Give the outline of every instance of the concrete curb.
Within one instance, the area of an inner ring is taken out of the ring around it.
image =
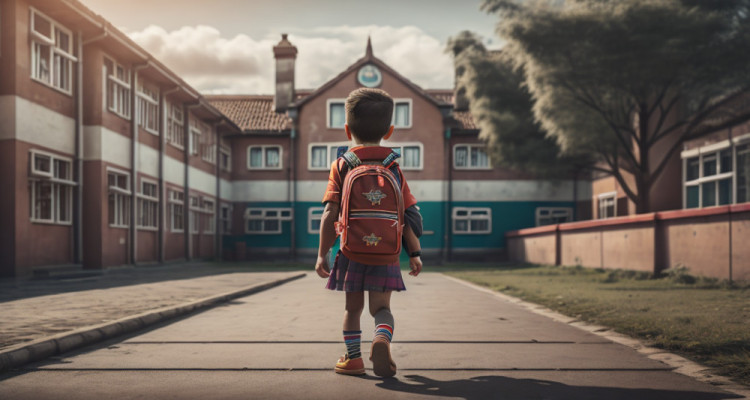
[[[649,346],[637,339],[614,331],[607,327],[591,324],[572,317],[567,316],[540,305],[533,303],[480,286],[470,282],[442,274],[445,278],[480,291],[490,294],[501,299],[523,307],[532,312],[605,338],[611,341],[631,348],[651,359],[659,361],[673,368],[673,371],[705,383],[720,387],[728,392],[750,399],[750,388],[732,381],[727,377],[711,374],[708,367],[661,349]]]
[[[52,356],[141,329],[162,322],[200,310],[206,309],[231,300],[260,292],[306,276],[307,272],[265,283],[257,284],[233,291],[174,306],[153,310],[101,324],[85,327],[10,347],[0,352],[0,372],[9,370],[31,362],[39,361]]]

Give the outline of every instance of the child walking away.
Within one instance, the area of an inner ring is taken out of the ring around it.
[[[335,373],[357,375],[366,374],[361,352],[361,334],[360,319],[364,306],[364,293],[368,291],[369,311],[375,320],[375,330],[370,353],[374,374],[387,378],[396,374],[397,369],[389,350],[395,326],[390,307],[391,292],[405,290],[399,263],[399,257],[403,242],[409,255],[410,275],[417,276],[422,268],[421,249],[418,237],[422,232],[421,220],[416,203],[396,161],[399,155],[389,148],[380,146],[381,140],[387,140],[394,132],[391,123],[394,104],[392,98],[383,90],[362,88],[351,92],[346,101],[346,134],[356,145],[332,163],[327,189],[323,199],[325,206],[321,221],[319,250],[315,270],[323,278],[328,278],[327,289],[345,291],[346,297],[343,330],[346,353],[336,362]],[[327,255],[337,236],[341,237],[340,250],[336,256],[333,267],[329,268]]]

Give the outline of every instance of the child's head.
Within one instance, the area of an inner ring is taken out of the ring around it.
[[[351,92],[346,100],[346,117],[348,128],[350,133],[362,142],[373,143],[379,141],[391,132],[391,124],[394,105],[393,100],[388,93],[380,89],[364,88],[360,88]]]

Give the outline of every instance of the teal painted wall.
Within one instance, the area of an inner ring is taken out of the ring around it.
[[[458,249],[485,248],[505,248],[505,233],[508,231],[532,227],[536,225],[536,207],[574,207],[574,202],[540,202],[453,202],[452,207],[485,207],[491,209],[492,217],[492,232],[488,234],[453,234],[452,239],[452,248]],[[446,213],[450,214],[445,202],[423,202],[418,204],[423,217],[425,234],[421,239],[423,249],[439,249],[444,247],[445,230],[453,227],[446,227]],[[244,242],[247,248],[289,248],[291,244],[291,221],[282,221],[282,234],[244,234],[224,237],[225,248],[232,249],[235,242]],[[318,233],[308,233],[308,213],[310,208],[323,206],[317,202],[300,202],[294,206],[296,246],[301,249],[318,249]],[[292,204],[288,202],[266,202],[262,203],[245,203],[239,207],[289,208]]]

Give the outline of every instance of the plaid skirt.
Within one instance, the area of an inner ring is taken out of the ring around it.
[[[398,262],[386,265],[368,265],[349,260],[340,250],[336,256],[326,287],[328,289],[348,292],[371,291],[381,292],[406,290],[401,274],[400,266]]]

